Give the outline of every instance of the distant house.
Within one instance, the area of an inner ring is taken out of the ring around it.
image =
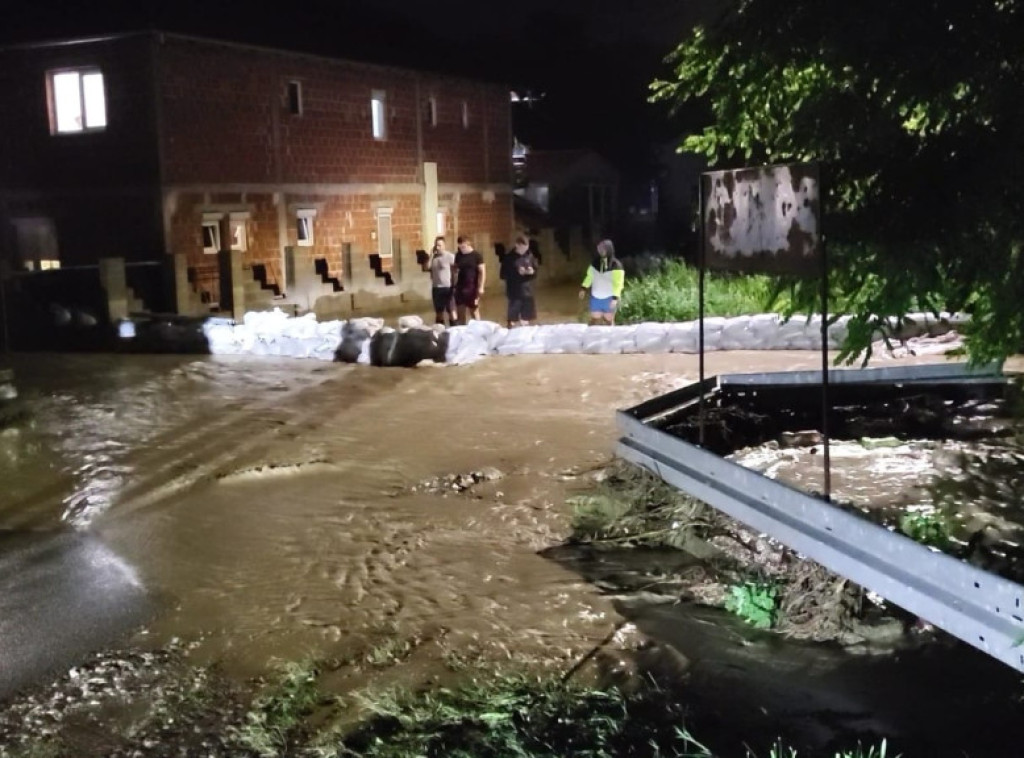
[[[516,171],[521,174],[515,191],[516,195],[549,216],[555,226],[579,225],[592,234],[599,234],[610,230],[617,221],[620,177],[618,172],[609,162],[593,151],[578,149],[574,150],[527,150],[522,167]]]
[[[148,32],[0,48],[0,94],[8,107],[0,109],[0,256],[19,270],[93,266],[104,256],[148,263],[173,256],[185,262],[195,301],[175,303],[179,311],[217,304],[227,261],[241,274],[284,297],[293,287],[297,271],[314,270],[344,310],[390,297],[396,301],[429,296],[429,279],[417,263],[416,250],[427,249],[436,233],[473,235],[481,249],[511,237],[513,216],[509,91],[501,86],[453,77],[156,32]]]

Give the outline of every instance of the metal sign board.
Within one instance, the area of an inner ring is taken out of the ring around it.
[[[822,257],[820,191],[819,173],[817,164],[788,164],[708,172],[701,175],[702,212],[705,263],[709,268],[758,273],[816,276],[821,275]]]

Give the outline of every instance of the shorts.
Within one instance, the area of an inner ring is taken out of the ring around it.
[[[533,296],[525,296],[521,297],[509,298],[508,307],[508,322],[527,321],[534,321],[537,317],[536,304]]]
[[[432,287],[432,295],[433,305],[435,313],[441,313],[449,311],[452,306],[452,287]]]
[[[590,296],[589,309],[591,313],[598,313],[609,314],[614,312],[613,303],[615,297],[597,298]]]
[[[459,306],[473,308],[479,303],[479,296],[478,292],[475,288],[471,289],[467,288],[468,289],[457,289],[454,296],[456,304]]]

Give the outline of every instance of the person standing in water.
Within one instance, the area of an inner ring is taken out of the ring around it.
[[[467,236],[459,236],[457,242],[459,248],[454,260],[455,272],[454,293],[459,324],[467,324],[467,317],[480,320],[479,302],[484,293],[486,278],[486,269],[482,255],[473,248],[472,240]]]
[[[455,255],[446,250],[445,239],[442,235],[435,239],[428,264],[428,268],[431,278],[433,307],[435,312],[435,323],[454,327],[457,317],[453,297],[453,280],[455,264]]]
[[[507,321],[508,328],[530,324],[536,320],[537,312],[532,281],[536,276],[539,263],[529,246],[526,236],[520,235],[516,237],[513,249],[503,257],[501,262],[500,277],[505,283],[508,302]]]
[[[613,325],[624,286],[625,276],[622,264],[615,256],[613,241],[606,239],[598,243],[594,257],[582,283],[579,295],[581,300],[585,299],[589,288],[589,316],[591,324],[602,324]]]

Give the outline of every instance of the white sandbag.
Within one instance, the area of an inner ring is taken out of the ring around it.
[[[667,325],[666,339],[669,351],[676,353],[696,353],[698,349],[698,332],[699,326],[698,322],[686,322]]]
[[[398,320],[398,329],[403,331],[414,328],[418,328],[424,326],[423,319],[417,315],[406,315],[400,317]]]
[[[778,330],[781,318],[778,314],[756,314],[748,317],[748,331],[758,340],[762,343],[766,343],[773,339]]]
[[[319,322],[317,325],[317,334],[321,336],[336,335],[340,338],[342,336],[344,327],[346,322],[341,320],[330,320],[332,321]]]
[[[480,360],[488,355],[487,344],[485,340],[478,335],[467,333],[458,342],[458,347],[456,351],[449,349],[446,353],[446,362],[452,365],[466,365]]]
[[[384,320],[380,318],[362,317],[349,320],[344,324],[347,331],[355,333],[364,333],[368,336],[371,336],[384,327]]]
[[[503,344],[509,333],[509,328],[501,327],[493,331],[493,332],[487,339],[488,352],[497,353],[498,348]]]
[[[470,333],[486,340],[495,332],[502,328],[498,323],[489,321],[479,320],[472,320],[465,327]]]
[[[537,334],[538,326],[523,326],[511,329],[496,349],[496,352],[500,355],[510,355],[523,353],[529,350],[529,346],[534,340]]]
[[[243,316],[243,323],[259,335],[277,336],[283,332],[290,317],[276,306],[272,311],[248,312]]]
[[[743,331],[734,331],[730,334],[728,330],[723,330],[718,345],[719,349],[724,350],[756,350],[763,349],[763,340],[751,330],[749,329]]]
[[[621,353],[621,340],[616,340],[615,335],[616,326],[589,326],[583,334],[582,344],[583,352],[590,354],[608,354]]]
[[[704,331],[706,336],[709,335],[720,334],[725,327],[728,320],[724,317],[708,317],[704,319]],[[693,324],[695,329],[696,329],[700,322],[696,320],[695,321],[687,322]]]
[[[616,351],[624,354],[635,354],[639,352],[636,341],[637,331],[637,325],[623,325],[614,327],[613,342],[619,349]]]
[[[808,350],[819,349],[819,342],[810,337],[804,336],[795,336],[787,338],[785,345],[785,349],[790,350]]]
[[[545,327],[546,331],[541,334],[545,353],[556,354],[579,353],[583,352],[582,341],[587,325],[579,323],[569,323]]]
[[[669,324],[661,323],[641,323],[636,327],[635,344],[638,352],[648,354],[669,352],[671,348],[669,337]]]
[[[750,317],[746,316],[740,316],[727,319],[721,330],[721,344],[731,344],[737,342],[744,342],[748,340],[751,333]]]
[[[309,313],[301,317],[290,319],[284,322],[280,335],[291,339],[302,340],[316,336],[317,332],[317,325],[315,313]]]

